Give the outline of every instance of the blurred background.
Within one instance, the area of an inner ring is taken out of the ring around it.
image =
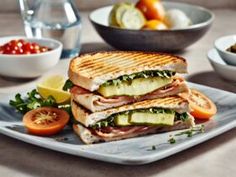
[[[174,1],[179,2],[184,2],[199,5],[209,8],[236,8],[236,0],[175,0]],[[124,2],[124,0],[96,0],[98,1],[92,0],[75,0],[78,8],[81,10],[89,10],[107,5],[113,4],[119,2]],[[4,1],[4,6],[0,6],[0,12],[14,12],[19,11],[18,5],[18,1],[16,0],[6,0],[8,1]],[[138,0],[126,0],[126,2],[135,2]],[[168,1],[172,1],[174,0],[168,0]],[[2,3],[3,0],[1,0]]]

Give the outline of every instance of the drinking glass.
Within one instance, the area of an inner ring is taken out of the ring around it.
[[[73,0],[19,0],[22,17],[24,21],[25,28],[25,32],[27,37],[32,37],[43,38],[41,37],[52,38],[61,41],[63,45],[63,49],[62,53],[61,58],[70,58],[78,55],[81,47],[80,43],[81,33],[81,22],[79,13],[77,9]]]

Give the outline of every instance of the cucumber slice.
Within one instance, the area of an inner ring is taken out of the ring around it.
[[[137,96],[146,94],[151,92],[166,85],[171,83],[172,82],[172,78],[156,77],[151,77],[147,78],[140,78],[134,79],[130,82],[126,81],[122,81],[120,84],[116,85],[101,85],[98,90],[99,93],[105,97],[115,96],[122,95]]]
[[[115,125],[120,126],[139,125],[151,125],[155,126],[160,125],[165,125],[172,126],[174,123],[175,113],[174,111],[166,112],[155,113],[147,112],[138,112],[133,111],[133,112],[121,114],[116,115],[114,119],[114,121]]]
[[[156,113],[138,112],[134,112],[130,115],[129,120],[129,121],[131,124],[144,125],[166,125],[170,126],[174,124],[175,112],[165,113],[167,112],[160,113]]]
[[[122,17],[126,10],[131,9],[129,8],[134,8],[134,6],[130,4],[126,3],[121,3],[119,7],[117,8],[116,13],[115,15],[117,24],[120,26],[122,25]]]
[[[124,10],[123,11],[121,18],[121,20],[119,24],[120,24],[121,28],[130,29],[134,29],[138,30],[142,28],[145,25],[146,21],[145,17],[144,16],[141,11],[136,8],[132,7],[134,8],[127,8]]]
[[[128,120],[129,120],[129,115],[127,114],[121,114],[117,115],[114,119],[114,121],[115,125],[120,126],[126,126],[131,125]]]
[[[109,15],[109,25],[112,26],[120,27],[121,21],[121,17],[123,13],[127,8],[134,7],[134,5],[130,3],[117,3],[119,4],[115,4],[112,9]]]
[[[114,5],[109,15],[109,24],[110,26],[114,26],[119,27],[119,25],[116,20],[116,12],[117,10],[120,6],[120,4],[115,4],[117,5]]]
[[[109,26],[112,26],[119,27],[119,26],[116,21],[115,14],[116,13],[112,12],[111,13],[109,16]]]

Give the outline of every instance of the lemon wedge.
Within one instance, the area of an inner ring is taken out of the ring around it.
[[[40,83],[37,84],[37,89],[40,95],[45,99],[49,97],[50,96],[54,97],[54,98],[56,101],[56,103],[69,103],[70,101],[71,94],[69,92],[65,91],[62,89],[66,81],[64,77],[60,75],[53,75],[46,78]]]

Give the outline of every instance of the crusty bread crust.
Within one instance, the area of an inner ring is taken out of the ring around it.
[[[144,135],[158,133],[163,132],[167,132],[176,130],[187,129],[192,127],[195,125],[194,120],[194,118],[190,115],[189,114],[189,119],[186,121],[185,122],[181,121],[176,121],[174,125],[172,126],[157,126],[156,129],[152,129],[144,132],[140,132],[129,134],[125,136],[111,137],[106,137],[106,138],[95,135],[93,135],[89,129],[80,124],[74,124],[73,127],[74,131],[81,139],[85,144],[91,144],[99,142],[104,142],[114,141],[118,140],[131,138]]]
[[[75,119],[86,127],[92,126],[93,125],[97,122],[104,119],[115,113],[123,112],[125,111],[139,109],[146,109],[150,108],[155,107],[170,109],[174,110],[180,113],[187,112],[189,111],[189,104],[187,100],[181,97],[177,96],[169,96],[171,97],[160,98],[138,102],[128,105],[121,106],[119,107],[97,112],[92,113],[76,103],[72,100],[71,104],[72,108],[72,112],[74,116]]]
[[[120,76],[125,75],[130,75],[130,74],[148,70],[169,70],[174,71],[180,73],[187,73],[187,64],[185,59],[180,57],[168,54],[162,53],[147,52],[127,51],[109,51],[107,52],[103,52],[93,53],[82,55],[71,60],[69,69],[68,74],[70,79],[74,84],[82,87],[88,90],[93,91],[98,90],[99,86],[108,80],[114,79]]]
[[[101,141],[99,137],[93,135],[89,130],[90,129],[85,128],[84,126],[77,124],[73,124],[73,129],[76,134],[79,135],[79,136],[84,143],[86,144],[90,144]]]

